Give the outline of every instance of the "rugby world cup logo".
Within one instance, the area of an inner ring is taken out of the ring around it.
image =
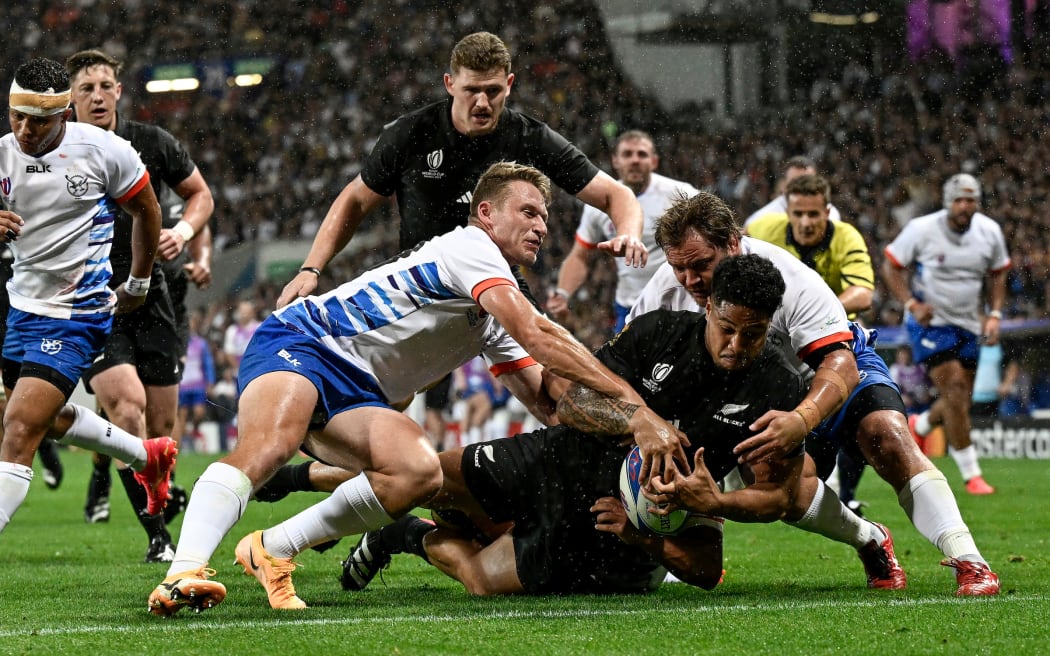
[[[432,169],[439,169],[443,161],[443,151],[440,149],[432,152],[427,155],[427,162],[428,166]]]
[[[652,373],[652,378],[654,382],[663,382],[669,374],[673,368],[673,365],[663,363],[659,363],[654,366]]]
[[[51,355],[56,355],[61,351],[63,344],[61,339],[50,339],[44,338],[41,343],[41,351],[46,354]]]

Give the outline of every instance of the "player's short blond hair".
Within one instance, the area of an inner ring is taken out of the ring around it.
[[[484,72],[500,69],[509,74],[511,70],[511,55],[505,43],[497,36],[488,32],[477,32],[466,36],[455,45],[452,51],[450,61],[450,70],[455,75],[461,68]]]
[[[530,184],[537,188],[543,197],[545,206],[549,206],[551,202],[551,183],[549,178],[535,167],[519,164],[515,162],[497,162],[489,167],[480,177],[472,195],[471,206],[471,217],[478,217],[478,205],[484,201],[491,201],[497,206],[502,205],[508,196],[510,184],[516,181],[522,181]]]

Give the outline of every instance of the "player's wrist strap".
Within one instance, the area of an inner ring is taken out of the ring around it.
[[[170,229],[183,238],[184,242],[189,242],[195,236],[195,231],[192,226],[184,220],[180,220],[176,225]]]
[[[125,292],[129,295],[139,297],[146,295],[150,289],[151,277],[139,278],[133,276],[129,276],[125,282],[124,285]]]

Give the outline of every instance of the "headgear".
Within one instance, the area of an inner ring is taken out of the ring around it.
[[[981,199],[981,188],[980,183],[974,176],[964,173],[954,175],[946,181],[943,188],[943,204],[946,209],[950,207],[955,200],[962,198],[970,198],[975,199],[979,204]]]

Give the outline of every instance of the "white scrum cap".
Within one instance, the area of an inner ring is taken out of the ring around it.
[[[980,183],[974,176],[963,173],[954,175],[946,181],[943,188],[943,204],[945,208],[949,208],[954,201],[960,198],[971,198],[976,199],[980,204],[981,196],[981,187]]]

